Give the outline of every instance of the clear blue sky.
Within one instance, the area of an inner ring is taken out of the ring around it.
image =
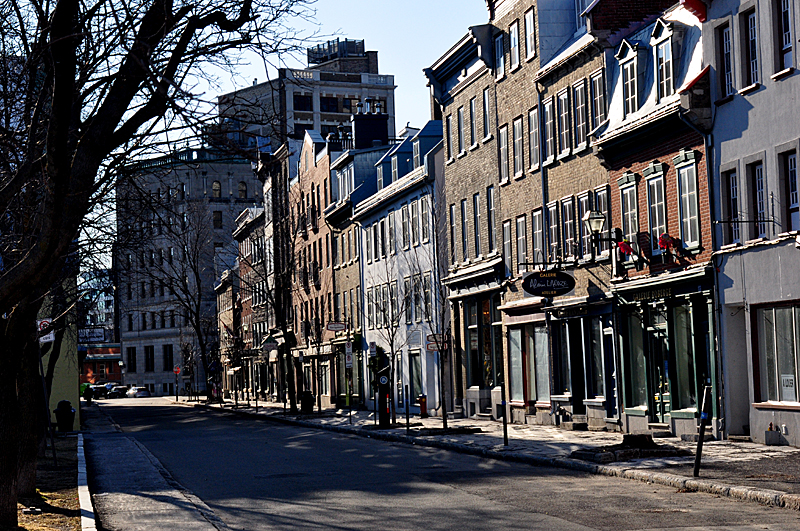
[[[430,65],[467,33],[469,26],[486,23],[489,18],[484,0],[319,0],[314,5],[320,33],[326,35],[339,34],[340,38],[364,40],[366,49],[378,51],[380,73],[394,75],[396,87],[396,124],[399,131],[409,121],[412,126],[421,127],[430,117],[429,91],[422,70]],[[254,65],[243,70],[240,84],[249,85],[256,77],[261,81],[266,79],[263,65]],[[287,67],[305,67],[305,63],[288,61]],[[225,91],[235,89],[231,84]]]

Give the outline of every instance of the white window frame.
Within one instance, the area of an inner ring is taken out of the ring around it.
[[[496,249],[495,232],[496,217],[495,202],[495,190],[494,186],[489,186],[487,189],[487,214],[488,236],[488,250],[490,254]]]
[[[517,236],[516,240],[517,262],[517,274],[521,274],[527,272],[527,257],[528,253],[527,230],[527,219],[526,215],[516,217],[516,226]]]
[[[532,60],[536,55],[536,47],[535,36],[536,32],[535,25],[535,12],[533,8],[531,8],[524,14],[525,26],[526,60]]]
[[[477,116],[476,118],[477,106],[476,99],[474,96],[470,101],[470,145],[474,147],[477,143],[476,124]]]
[[[610,225],[610,215],[609,190],[605,185],[594,190],[593,208],[606,216],[606,221],[600,234],[601,240],[597,245],[600,256],[608,256],[610,249],[610,243],[609,241],[611,228]]]
[[[429,208],[428,195],[426,195],[419,198],[420,206],[420,214],[421,236],[421,243],[428,243],[430,238]]]
[[[513,71],[517,69],[520,65],[520,57],[519,34],[519,22],[515,21],[509,26],[510,48],[510,70]]]
[[[626,117],[638,111],[639,107],[638,100],[638,82],[637,61],[635,58],[624,62],[620,65],[622,78],[624,115]]]
[[[697,164],[693,163],[676,166],[678,190],[679,222],[681,237],[684,247],[695,247],[700,244],[701,230],[699,207],[699,196],[697,172]],[[692,215],[692,209],[694,209],[694,215]]]
[[[560,261],[561,256],[560,237],[560,217],[559,206],[557,202],[554,202],[547,205],[547,216],[548,238],[547,242],[548,250],[547,256],[549,262],[553,262]]]
[[[543,218],[543,211],[541,208],[532,212],[532,262],[544,265],[547,259],[547,256],[545,248],[545,244]]]
[[[530,110],[528,114],[529,149],[530,168],[532,171],[538,169],[540,163],[539,140],[539,119],[538,106]]]
[[[473,226],[474,246],[475,256],[478,257],[482,256],[480,232],[481,228],[480,217],[480,193],[475,193],[473,196]]]
[[[464,130],[465,125],[464,116],[464,106],[457,108],[457,142],[458,154],[463,154],[466,150]]]
[[[553,98],[550,98],[543,103],[543,121],[544,127],[543,136],[544,140],[543,144],[544,148],[544,163],[547,164],[553,161],[556,155],[555,121],[554,104]]]
[[[574,142],[576,150],[580,150],[586,147],[588,143],[588,111],[586,82],[583,78],[572,86],[574,113]]]
[[[495,75],[496,79],[502,79],[505,75],[505,66],[504,43],[504,33],[501,33],[494,37],[493,43],[494,49],[494,57]]]
[[[509,220],[504,221],[502,226],[503,248],[503,261],[505,268],[505,277],[511,276],[513,269],[513,252],[512,248],[511,221]]]
[[[622,237],[627,240],[633,249],[638,251],[638,202],[637,185],[634,183],[620,188],[620,208],[622,220]],[[632,256],[627,259],[632,259]]]
[[[592,119],[592,127],[595,128],[599,127],[601,123],[605,121],[606,117],[606,101],[605,92],[604,73],[602,69],[590,75],[591,93],[592,103],[591,107]]]
[[[561,218],[563,257],[567,260],[573,260],[577,257],[577,253],[575,252],[576,244],[575,215],[575,206],[573,197],[569,197],[561,200]]]
[[[577,235],[579,242],[580,255],[585,258],[591,255],[591,235],[583,220],[584,215],[591,210],[592,204],[592,195],[588,192],[584,192],[578,196],[576,201],[577,213],[576,223],[578,228]]]
[[[570,91],[566,89],[557,94],[558,131],[558,157],[562,157],[568,155],[571,151],[571,124],[570,101]]]
[[[651,254],[654,256],[660,255],[662,251],[659,246],[659,239],[662,234],[667,232],[666,206],[666,199],[665,178],[662,172],[658,174],[650,177],[646,180],[647,192],[648,216],[649,231],[651,243],[650,248]]]
[[[718,29],[720,66],[719,65],[721,97],[725,98],[734,94],[733,63],[733,42],[730,24],[725,24]]]
[[[482,95],[483,103],[483,117],[483,129],[484,141],[490,138],[491,134],[490,106],[490,96],[489,89],[488,87],[483,90],[483,97]]]
[[[502,183],[509,181],[509,159],[508,130],[508,126],[504,125],[499,130],[499,149],[500,181]]]
[[[523,123],[522,116],[514,120],[512,124],[513,132],[513,156],[514,176],[519,177],[524,174],[523,141]]]
[[[759,46],[757,18],[755,9],[752,9],[745,14],[742,21],[742,25],[744,33],[745,49],[745,57],[743,58],[745,63],[745,72],[747,76],[746,85],[753,85],[759,83],[760,79],[759,70]]]

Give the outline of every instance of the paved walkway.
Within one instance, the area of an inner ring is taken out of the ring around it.
[[[435,417],[424,419],[412,416],[410,436],[406,434],[405,418],[398,415],[398,427],[378,431],[372,412],[362,411],[325,411],[308,415],[285,414],[281,404],[259,402],[258,412],[253,401],[249,405],[241,403],[235,408],[232,402],[211,405],[188,401],[181,397],[180,403],[197,407],[220,409],[239,415],[252,416],[295,425],[340,431],[367,437],[450,449],[462,452],[530,464],[555,466],[664,484],[685,490],[705,492],[800,510],[800,448],[784,446],[767,446],[750,442],[708,441],[704,443],[700,476],[693,479],[695,443],[682,441],[678,438],[658,438],[656,443],[692,452],[690,457],[666,457],[620,461],[603,465],[570,458],[570,454],[576,450],[610,446],[622,443],[622,434],[605,432],[569,431],[552,426],[508,425],[508,446],[503,445],[503,427],[501,422],[470,419],[449,419],[448,428],[480,428],[478,433],[435,434],[443,419]]]

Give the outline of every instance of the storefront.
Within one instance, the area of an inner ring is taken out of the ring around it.
[[[618,284],[612,290],[616,299],[618,332],[621,361],[624,411],[622,416],[624,431],[666,430],[676,435],[696,434],[703,391],[706,385],[712,386],[712,397],[719,397],[717,386],[717,371],[714,353],[713,280],[708,267],[699,267],[677,273]],[[718,402],[714,399],[712,430],[717,431]]]

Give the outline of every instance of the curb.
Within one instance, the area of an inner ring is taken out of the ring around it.
[[[276,417],[272,415],[226,409],[204,404],[191,404],[192,407],[218,411],[243,417],[258,418],[281,424],[324,430],[391,442],[397,442],[452,451],[492,459],[522,463],[534,466],[546,466],[627,479],[671,487],[689,492],[700,492],[745,501],[800,511],[800,495],[774,490],[732,485],[660,472],[656,472],[619,466],[595,464],[564,457],[544,457],[511,453],[515,451],[478,448],[469,445],[407,436],[402,434],[377,432],[373,430],[346,426],[332,426],[301,420]]]
[[[88,486],[86,463],[83,440],[83,434],[79,433],[78,436],[77,453],[78,461],[78,475],[77,479],[78,489],[78,494],[81,518],[81,531],[97,531],[96,521],[91,498]]]

